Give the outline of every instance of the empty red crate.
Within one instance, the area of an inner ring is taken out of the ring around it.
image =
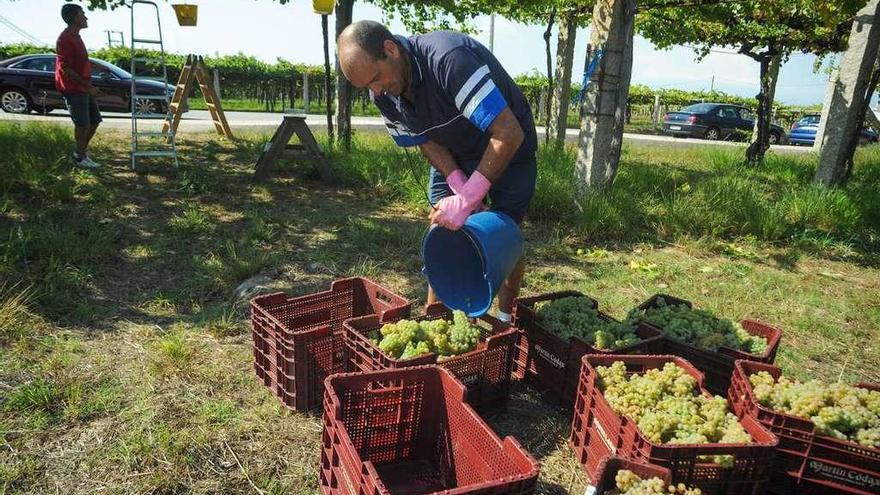
[[[347,369],[347,364],[341,326],[345,319],[366,315],[376,315],[382,319],[409,315],[410,303],[405,299],[365,278],[351,278],[334,281],[329,290],[297,297],[289,297],[283,293],[275,293],[254,298],[251,302],[251,319],[254,344],[255,372],[264,384],[272,389],[287,407],[300,411],[320,407],[324,377]]]
[[[684,359],[672,356],[587,355],[582,358],[583,363],[573,418],[570,445],[590,478],[595,479],[598,473],[598,465],[606,456],[615,455],[641,462],[656,464],[671,469],[673,482],[698,487],[709,493],[733,495],[758,495],[763,493],[767,486],[777,443],[777,438],[751,417],[742,418],[741,423],[754,442],[747,444],[657,444],[648,440],[629,417],[619,415],[608,403],[599,388],[596,366],[609,366],[616,361],[623,361],[630,373],[642,373],[648,369],[659,368],[671,361],[695,377],[702,393],[709,395],[703,385],[703,374]],[[698,459],[699,456],[729,455],[734,457],[732,468]]]
[[[726,395],[729,387],[735,360],[741,359],[759,362],[773,363],[778,349],[782,334],[778,328],[754,319],[742,319],[739,324],[751,335],[757,335],[767,339],[767,347],[762,354],[756,355],[722,346],[715,351],[708,351],[687,343],[677,341],[670,338],[664,338],[662,353],[683,357],[705,374],[707,389],[714,394],[721,395]],[[658,299],[663,298],[668,305],[684,305],[692,309],[693,305],[690,301],[662,294],[656,294],[636,308],[641,311],[657,306]],[[649,326],[654,327],[662,333],[663,329],[652,324],[645,322]]]
[[[595,479],[591,479],[593,491],[587,490],[587,495],[609,495],[616,492],[616,476],[619,471],[623,470],[627,470],[631,471],[642,479],[659,478],[663,480],[667,484],[671,483],[672,478],[669,469],[656,465],[636,462],[616,456],[611,456],[602,460],[598,467],[597,475]]]
[[[512,365],[520,332],[508,324],[486,314],[476,319],[475,323],[480,329],[480,341],[473,351],[437,362],[437,354],[429,353],[410,359],[394,359],[387,355],[369,339],[386,323],[396,321],[402,318],[392,318],[382,321],[374,315],[347,320],[343,325],[346,329],[345,340],[353,371],[367,371],[408,367],[436,363],[452,372],[468,388],[468,402],[480,410],[494,409],[504,405],[509,395]],[[425,315],[415,318],[415,321],[438,319],[453,320],[452,311],[438,303],[427,308]]]
[[[765,370],[776,380],[781,376],[781,369],[772,365],[737,360],[728,397],[737,415],[755,418],[768,429],[779,437],[776,471],[773,478],[772,491],[781,495],[808,493],[840,493],[864,495],[880,493],[880,449],[875,449],[817,433],[811,420],[773,411],[759,404],[756,400],[748,376]],[[860,384],[856,386],[873,390],[880,390],[878,385]]]
[[[526,495],[534,492],[539,471],[538,463],[511,436],[501,440],[465,401],[466,389],[449,371],[438,366],[419,366],[410,368],[334,375],[326,380],[320,478],[321,489],[325,495],[419,495],[439,492],[466,495]]]
[[[597,349],[578,337],[572,337],[566,340],[559,337],[538,322],[536,316],[536,305],[541,302],[558,300],[567,297],[583,297],[588,299],[595,310],[599,306],[595,300],[577,291],[562,291],[518,299],[515,306],[515,325],[526,334],[528,349],[528,363],[526,377],[529,384],[544,395],[545,399],[566,408],[572,407],[575,399],[581,364],[580,358],[586,354],[651,354],[659,351],[662,337],[661,333],[653,327],[639,323],[636,330],[637,335],[643,339],[639,342],[613,350]],[[599,311],[599,317],[606,321],[614,321],[611,317]]]

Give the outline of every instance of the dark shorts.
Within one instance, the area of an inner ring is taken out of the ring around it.
[[[88,127],[99,124],[102,120],[98,106],[94,98],[87,93],[64,93],[63,96],[72,119],[76,127]]]
[[[499,211],[508,215],[517,223],[521,223],[527,212],[529,205],[534,194],[537,174],[537,168],[536,159],[525,162],[518,162],[509,164],[500,178],[493,183],[488,193],[491,210]],[[453,194],[446,182],[442,173],[431,166],[428,188],[428,192],[432,206],[436,204],[439,200]],[[468,177],[478,167],[478,162],[464,162],[458,164]]]

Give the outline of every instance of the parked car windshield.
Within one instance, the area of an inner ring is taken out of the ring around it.
[[[682,108],[681,112],[688,112],[700,114],[703,113],[707,113],[711,111],[716,105],[704,103],[699,103]]]
[[[102,60],[96,59],[90,59],[93,65],[92,75],[95,76],[101,71],[97,71],[95,65],[97,65],[113,73],[117,77],[121,79],[131,79],[131,74],[124,70],[108,62]]]
[[[820,115],[810,115],[802,118],[798,121],[798,125],[818,125],[820,121]]]

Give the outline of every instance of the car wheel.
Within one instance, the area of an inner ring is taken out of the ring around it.
[[[8,113],[25,114],[30,113],[32,106],[29,98],[24,91],[16,88],[12,88],[3,91],[0,95],[0,106],[4,111]]]
[[[158,113],[158,105],[155,100],[149,99],[137,99],[135,102],[135,112],[140,114],[143,113]]]
[[[769,138],[769,144],[774,145],[779,144],[780,140],[780,136],[779,133],[775,132],[771,132]]]
[[[711,127],[705,132],[704,139],[714,141],[719,139],[720,137],[720,130],[715,127]]]

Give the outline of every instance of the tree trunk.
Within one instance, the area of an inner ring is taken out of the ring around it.
[[[322,15],[323,46],[324,52],[324,62],[325,70],[324,87],[325,105],[327,122],[328,142],[332,144],[334,140],[334,135],[332,115],[333,114],[331,97],[330,64],[329,49],[328,22],[327,15]]]
[[[851,137],[851,141],[848,146],[846,164],[846,170],[844,178],[844,182],[850,179],[854,165],[854,155],[860,141],[862,125],[865,121],[868,113],[870,113],[876,121],[876,117],[870,109],[870,102],[880,79],[880,69],[875,65],[872,75],[867,88],[861,113],[858,120],[859,126],[857,131]]]
[[[336,61],[336,85],[338,97],[337,102],[337,117],[336,121],[338,130],[338,137],[340,142],[345,149],[349,149],[351,142],[351,125],[352,99],[353,87],[345,77],[340,69],[338,55]],[[338,0],[335,7],[336,19],[336,36],[338,37],[341,33],[352,21],[354,0]]]
[[[594,6],[590,40],[596,57],[602,49],[603,58],[592,78],[596,80],[585,93],[580,127],[579,146],[575,170],[575,188],[581,198],[592,189],[610,187],[616,176],[620,157],[629,87],[631,78],[634,23],[636,0],[598,0]]]
[[[754,164],[761,162],[770,145],[770,124],[772,108],[781,60],[781,54],[775,53],[775,48],[771,48],[761,56],[759,61],[760,67],[760,91],[756,98],[758,103],[757,108],[757,115],[750,144],[746,151],[746,158],[749,163]]]
[[[567,119],[569,107],[573,59],[577,25],[577,16],[570,12],[562,16],[558,24],[559,28],[556,60],[555,85],[550,107],[550,116],[548,134],[559,145],[564,144],[567,126]]]
[[[550,42],[551,33],[556,13],[556,9],[554,6],[549,16],[547,27],[543,35],[545,42],[547,74],[548,84],[546,94],[546,100],[548,101],[552,100],[553,90],[553,85],[552,60]],[[545,143],[549,142],[550,136],[549,130],[550,122],[550,111],[547,111],[545,115]]]
[[[856,13],[849,39],[849,45],[841,60],[837,73],[830,79],[819,127],[814,146],[820,153],[819,166],[815,175],[815,181],[829,187],[845,182],[852,154],[850,148],[852,142],[851,137],[858,133],[864,113],[864,102],[871,72],[880,46],[880,0],[869,0],[866,6]]]

